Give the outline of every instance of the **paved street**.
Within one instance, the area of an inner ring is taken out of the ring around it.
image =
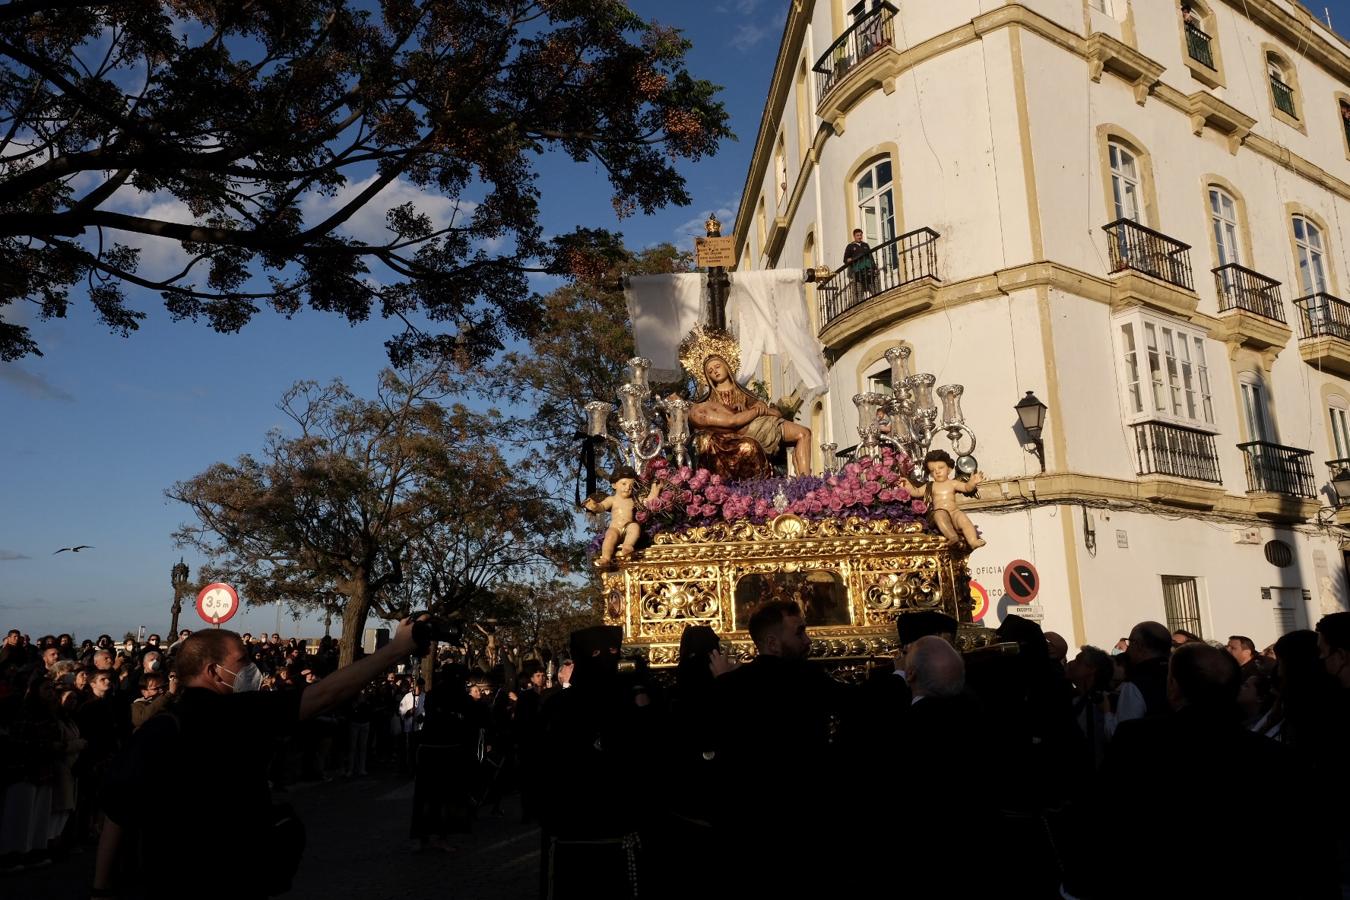
[[[412,797],[412,780],[382,774],[363,779],[299,786],[287,796],[300,813],[308,828],[309,844],[293,890],[286,900],[331,900],[350,897],[362,900],[431,900],[512,900],[536,896],[539,853],[538,828],[519,825],[516,798],[507,800],[504,818],[479,818],[472,836],[464,836],[458,853],[413,853],[409,848],[408,829]],[[94,855],[90,851],[44,869],[0,877],[0,897],[11,900],[87,900]],[[220,865],[221,877],[236,877],[227,852]]]

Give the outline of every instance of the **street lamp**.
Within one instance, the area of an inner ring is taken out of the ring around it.
[[[182,606],[183,595],[187,589],[190,572],[188,567],[180,556],[180,561],[171,568],[171,583],[173,587],[173,601],[171,609],[172,614],[170,632],[170,641],[176,640],[178,632],[178,624]]]
[[[1342,508],[1350,505],[1350,466],[1342,466],[1332,478],[1330,482],[1335,494],[1337,508]]]
[[[1014,407],[1022,427],[1031,442],[1023,447],[1033,453],[1040,463],[1041,471],[1045,472],[1044,446],[1041,436],[1048,407],[1035,396],[1033,391],[1027,391],[1025,395]]]

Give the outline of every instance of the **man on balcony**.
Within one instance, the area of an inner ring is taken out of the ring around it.
[[[875,292],[876,268],[871,255],[872,251],[869,244],[865,241],[863,230],[857,227],[852,231],[853,240],[845,248],[843,263],[849,274],[849,291],[853,295],[849,305],[859,302]]]

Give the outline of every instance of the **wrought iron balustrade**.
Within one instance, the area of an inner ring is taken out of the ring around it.
[[[857,65],[886,46],[893,46],[894,18],[898,11],[891,3],[882,2],[861,16],[830,46],[814,65],[813,70],[817,75],[817,100],[823,98]]]
[[[1233,263],[1212,269],[1215,277],[1220,311],[1241,309],[1282,323],[1286,320],[1279,282],[1240,265]]]
[[[940,234],[929,228],[922,228],[899,236],[871,249],[867,255],[840,269],[817,286],[820,328],[824,328],[834,319],[880,293],[927,278],[938,280],[936,244]]]
[[[1294,93],[1293,88],[1272,74],[1270,80],[1275,106],[1287,115],[1293,118],[1298,118],[1294,101]]]
[[[1293,300],[1299,312],[1301,339],[1328,337],[1350,340],[1350,304],[1332,295],[1320,292]]]
[[[1216,442],[1212,434],[1172,424],[1153,421],[1133,425],[1137,454],[1137,471],[1139,475],[1160,474],[1214,483],[1221,482]]]
[[[1109,236],[1112,273],[1128,270],[1141,272],[1187,290],[1194,290],[1189,254],[1190,246],[1160,233],[1129,219],[1121,218],[1102,227]]]
[[[1312,451],[1280,445],[1263,441],[1254,441],[1236,445],[1244,453],[1249,492],[1263,492],[1284,494],[1299,497],[1313,497],[1316,492],[1310,459]]]
[[[1191,23],[1186,23],[1185,29],[1188,53],[1191,58],[1212,70],[1216,70],[1213,58],[1210,36]]]

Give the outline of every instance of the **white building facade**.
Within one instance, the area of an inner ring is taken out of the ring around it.
[[[739,268],[840,266],[853,228],[863,229],[875,266],[863,276],[844,272],[808,290],[808,303],[830,367],[829,392],[800,415],[819,441],[858,442],[852,397],[887,378],[886,348],[910,345],[913,368],[965,386],[964,407],[988,481],[967,508],[989,542],[970,559],[973,575],[991,596],[987,625],[1016,610],[1076,643],[1109,646],[1139,620],[1154,619],[1221,641],[1240,633],[1263,645],[1347,606],[1346,533],[1331,478],[1350,457],[1350,59],[1347,44],[1299,5],[1283,0],[1069,0],[901,2],[793,1],[735,227]],[[1042,435],[1044,470],[1012,408],[1029,390],[1049,408]],[[1039,595],[1025,607],[1004,596],[1004,579],[1013,560],[1029,561],[1039,572]],[[791,386],[778,361],[765,359],[765,375],[780,390]]]

